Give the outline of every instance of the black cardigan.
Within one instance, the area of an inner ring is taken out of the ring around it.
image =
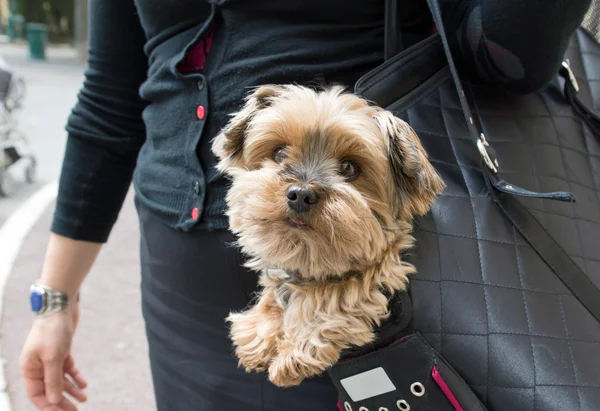
[[[318,79],[352,86],[359,77],[383,61],[383,0],[255,0],[251,1],[155,0],[90,0],[89,58],[84,83],[67,125],[68,137],[52,231],[71,238],[96,242],[106,242],[133,177],[137,202],[148,209],[168,225],[180,230],[227,228],[227,220],[224,215],[226,182],[214,169],[215,160],[210,151],[210,142],[227,120],[230,113],[238,108],[249,87],[266,83],[306,83]],[[480,78],[513,90],[528,91],[541,86],[555,74],[570,35],[579,22],[590,0],[443,0],[445,19],[464,67],[469,68]],[[406,46],[430,34],[431,22],[425,0],[400,0]],[[213,41],[204,69],[183,75],[178,68],[187,52],[210,28],[214,29]],[[473,40],[482,27],[485,35]]]

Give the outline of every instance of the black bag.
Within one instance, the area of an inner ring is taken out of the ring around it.
[[[429,214],[416,221],[416,247],[408,258],[419,270],[411,281],[412,325],[396,342],[364,355],[348,355],[329,372],[340,393],[340,408],[350,410],[449,410],[541,411],[600,410],[600,188],[600,118],[593,108],[600,106],[600,46],[589,30],[597,10],[594,5],[573,37],[557,79],[541,91],[524,96],[508,96],[462,78],[456,70],[442,24],[437,0],[428,0],[439,33],[397,54],[394,1],[386,2],[386,62],[358,80],[354,92],[390,110],[410,124],[418,134],[433,163],[448,186]],[[379,382],[379,394],[360,393],[370,374]],[[392,387],[372,370],[380,368],[397,383]],[[416,385],[424,394],[413,392]]]

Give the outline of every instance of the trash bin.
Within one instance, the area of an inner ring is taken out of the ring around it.
[[[46,56],[45,52],[48,39],[48,33],[47,26],[43,24],[37,23],[29,23],[26,25],[27,29],[27,36],[29,47],[29,57],[32,59],[41,60],[45,60]]]
[[[24,30],[25,20],[23,16],[19,14],[12,14],[8,17],[7,26],[7,35],[11,41],[17,38],[24,38]]]

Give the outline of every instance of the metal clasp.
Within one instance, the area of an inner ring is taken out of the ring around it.
[[[576,92],[579,92],[579,88],[578,83],[574,74],[570,66],[570,62],[568,58],[566,60],[562,62],[562,66],[566,71],[570,82]]]
[[[498,172],[499,164],[496,158],[492,159],[487,151],[486,147],[489,147],[489,144],[485,138],[484,134],[482,132],[477,142],[477,146],[480,153],[489,169],[496,173]]]

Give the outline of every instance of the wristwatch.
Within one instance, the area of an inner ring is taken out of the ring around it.
[[[47,315],[61,311],[67,305],[69,298],[67,294],[40,283],[33,283],[30,288],[30,304],[32,312],[38,316]]]

